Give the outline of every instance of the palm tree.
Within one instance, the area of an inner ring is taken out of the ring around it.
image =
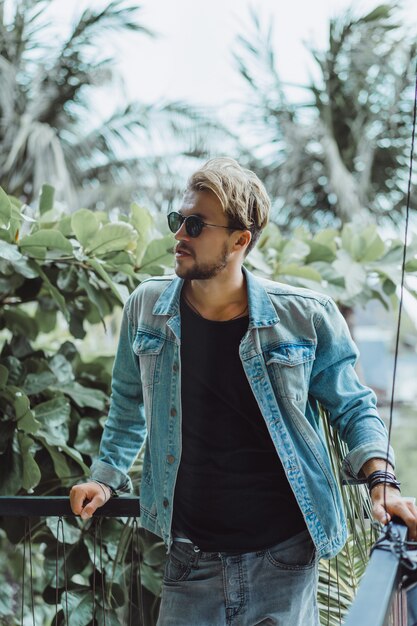
[[[82,206],[107,208],[129,204],[134,194],[140,190],[140,201],[160,209],[166,208],[179,194],[177,151],[194,156],[201,152],[201,136],[207,136],[208,129],[216,130],[211,121],[196,125],[197,112],[179,102],[161,102],[154,104],[131,102],[113,112],[108,119],[98,123],[94,105],[98,86],[110,83],[114,73],[112,60],[103,53],[103,38],[110,33],[122,34],[128,32],[153,36],[149,30],[138,22],[139,6],[120,0],[113,0],[102,9],[88,8],[79,14],[67,37],[57,37],[48,22],[48,12],[54,0],[15,0],[13,15],[7,0],[0,1],[0,186],[29,203],[36,198],[43,183],[48,182],[55,188],[57,197],[73,209]],[[163,150],[155,148],[154,139],[156,132],[163,137]]]
[[[287,85],[281,79],[275,65],[272,24],[266,31],[253,13],[254,32],[247,36],[240,35],[234,56],[239,71],[249,88],[250,95],[244,107],[241,126],[249,137],[256,137],[256,141],[242,149],[242,156],[248,165],[257,171],[267,185],[275,204],[275,220],[285,227],[307,222],[313,229],[335,225],[371,214],[378,221],[388,218],[395,222],[405,205],[406,182],[411,140],[415,62],[417,46],[393,18],[395,6],[384,4],[362,17],[355,17],[351,9],[339,18],[330,20],[328,45],[325,51],[310,50],[317,65],[319,78],[306,85],[297,85],[306,94],[301,102],[289,101]]]

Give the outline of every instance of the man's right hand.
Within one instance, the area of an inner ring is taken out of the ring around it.
[[[111,495],[110,489],[105,485],[101,483],[99,484],[92,481],[73,486],[70,492],[70,503],[72,510],[75,515],[80,515],[83,520],[90,519],[96,510],[96,509],[104,505],[109,499]]]

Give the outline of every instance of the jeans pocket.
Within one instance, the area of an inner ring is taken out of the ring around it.
[[[188,577],[191,571],[195,555],[192,551],[187,548],[184,548],[178,545],[175,541],[172,546],[171,551],[166,561],[164,573],[164,582],[174,582],[185,581]]]
[[[296,571],[301,570],[307,570],[314,567],[316,559],[316,550],[314,544],[308,531],[306,530],[285,541],[281,542],[266,550],[266,556],[268,560],[274,567],[283,569]]]

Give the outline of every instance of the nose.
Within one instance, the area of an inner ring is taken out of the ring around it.
[[[180,227],[176,232],[174,236],[175,239],[179,241],[186,240],[190,240],[190,236],[187,234],[185,226],[185,222],[184,220]]]

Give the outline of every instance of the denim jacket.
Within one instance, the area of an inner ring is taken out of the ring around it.
[[[342,476],[351,482],[362,482],[361,467],[370,458],[387,458],[387,435],[385,427],[377,412],[375,394],[359,382],[354,367],[358,354],[342,315],[330,297],[305,289],[296,288],[256,277],[243,267],[247,283],[249,314],[249,324],[239,348],[242,365],[320,557],[329,558],[337,553],[346,541],[347,529],[340,493],[332,469],[318,410],[318,402],[326,408],[332,426],[347,444],[349,451],[341,467]],[[102,438],[99,457],[92,465],[92,477],[107,483],[117,490],[128,490],[131,484],[127,474],[140,449],[144,446],[143,469],[140,492],[141,522],[144,527],[163,538],[169,551],[172,542],[171,529],[173,499],[177,473],[181,458],[181,429],[180,294],[184,281],[175,275],[147,279],[132,293],[125,305],[119,343],[113,371],[111,406]],[[389,448],[388,460],[394,466],[393,452]]]

